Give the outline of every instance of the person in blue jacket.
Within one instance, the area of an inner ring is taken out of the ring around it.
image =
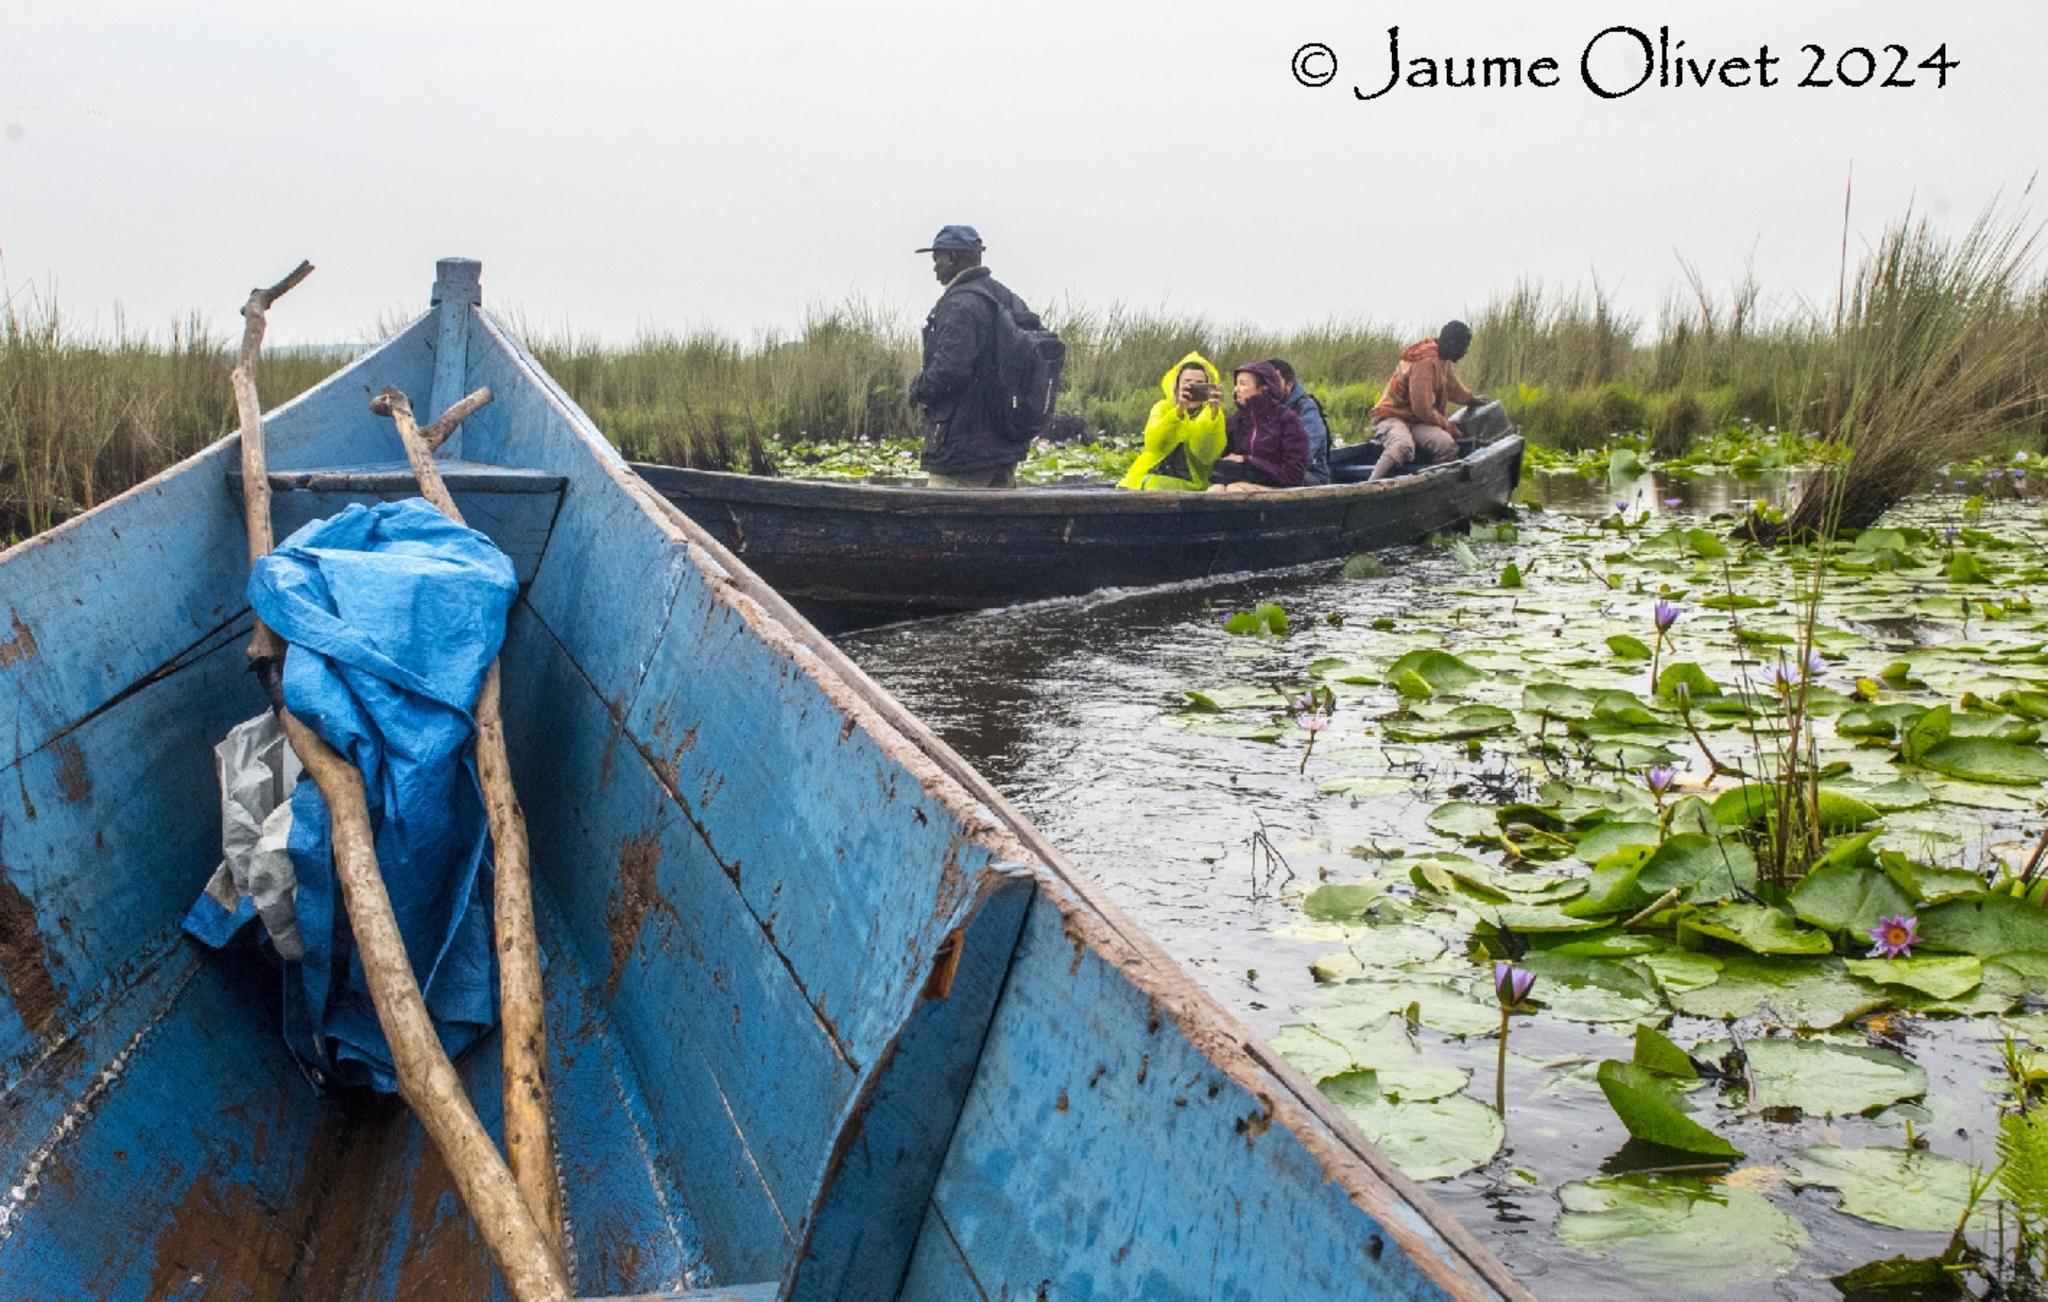
[[[1303,483],[1309,486],[1326,485],[1331,482],[1329,459],[1331,436],[1320,404],[1297,379],[1294,369],[1288,361],[1276,357],[1267,361],[1279,374],[1285,386],[1284,402],[1298,416],[1308,440],[1308,463]]]

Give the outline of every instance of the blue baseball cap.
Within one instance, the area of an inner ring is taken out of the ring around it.
[[[929,247],[917,249],[915,253],[928,253],[940,251],[960,251],[983,252],[985,247],[979,234],[971,225],[944,225],[938,232]]]

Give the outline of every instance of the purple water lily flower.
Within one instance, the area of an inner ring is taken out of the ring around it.
[[[2011,478],[2016,482],[2023,482],[2025,478],[2025,472],[2022,468],[2014,467],[2009,472]]]
[[[1817,678],[1823,676],[1826,671],[1826,664],[1817,651],[1809,649],[1803,665],[1805,676],[1809,678]]]
[[[1652,612],[1656,628],[1660,634],[1668,631],[1674,625],[1682,610],[1681,605],[1659,598]]]
[[[1662,499],[1662,505],[1669,510],[1676,510],[1683,504],[1683,499],[1676,497]]]
[[[1313,734],[1319,732],[1327,727],[1330,721],[1328,715],[1320,713],[1305,713],[1298,716],[1297,721],[1299,727]]]
[[[1518,967],[1510,962],[1496,962],[1494,966],[1494,981],[1497,997],[1504,1008],[1513,1008],[1526,998],[1536,979],[1536,973]]]
[[[1290,701],[1290,711],[1298,715],[1303,715],[1315,712],[1315,700],[1312,693],[1306,693]]]
[[[1869,957],[1883,957],[1889,960],[1901,957],[1911,957],[1911,948],[1922,941],[1917,932],[1917,916],[1897,915],[1883,918],[1867,932],[1875,944],[1869,952]]]
[[[1660,797],[1672,786],[1677,776],[1676,767],[1665,765],[1655,765],[1646,770],[1644,778],[1647,787],[1655,795]]]

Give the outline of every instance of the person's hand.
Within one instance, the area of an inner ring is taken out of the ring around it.
[[[1496,400],[1492,396],[1481,393],[1474,395],[1472,402],[1468,406],[1472,408],[1482,407],[1491,403]]]
[[[1220,409],[1222,401],[1220,392],[1212,391],[1207,400],[1206,405],[1212,408],[1216,408]]]

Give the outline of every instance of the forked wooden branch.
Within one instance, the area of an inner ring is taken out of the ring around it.
[[[454,403],[431,424],[419,432],[429,449],[438,449],[464,420],[490,402],[493,395],[488,386],[480,388]]]
[[[532,1213],[558,1256],[562,1254],[561,1194],[554,1157],[546,1063],[545,1010],[531,892],[528,844],[523,815],[511,778],[500,701],[500,662],[493,660],[476,704],[476,754],[494,848],[494,912],[500,976],[500,1013],[503,1052],[505,1145],[512,1171]],[[427,433],[417,427],[407,395],[389,386],[370,401],[372,411],[392,419],[425,499],[456,523],[464,523],[435,461]],[[443,439],[461,419],[490,401],[489,389],[480,389],[455,404],[434,426]]]
[[[271,551],[273,539],[261,405],[257,393],[256,376],[269,307],[313,272],[312,263],[303,261],[286,277],[270,287],[252,289],[241,311],[245,324],[237,361],[229,374],[242,431],[240,446],[250,564]],[[259,619],[255,623],[248,655],[252,662],[266,662],[280,657],[284,648],[275,634]]]
[[[474,1111],[434,1029],[410,963],[378,865],[362,779],[353,765],[283,707],[278,682],[283,643],[258,619],[251,648],[288,741],[318,788],[330,812],[335,868],[379,1022],[391,1049],[399,1088],[441,1154],[512,1295],[519,1302],[561,1302],[570,1296],[565,1271]],[[269,496],[255,371],[268,306],[312,270],[307,263],[276,286],[250,294],[242,352],[232,377],[243,422],[244,506],[252,563],[270,550]]]

